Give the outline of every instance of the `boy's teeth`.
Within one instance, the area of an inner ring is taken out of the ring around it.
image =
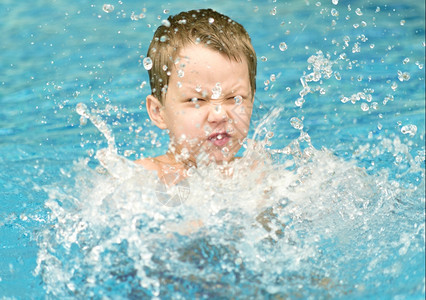
[[[221,134],[220,133],[217,137],[218,140],[219,138],[219,140],[223,138]]]

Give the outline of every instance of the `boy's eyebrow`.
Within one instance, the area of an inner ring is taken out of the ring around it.
[[[248,96],[249,93],[250,95],[250,86],[249,86],[246,88],[240,84],[237,84],[233,86],[228,93],[227,93],[223,95],[229,96],[227,95],[237,94],[241,96]]]
[[[183,94],[187,97],[195,95],[198,95],[204,98],[206,97],[210,98],[212,93],[212,92],[205,88],[199,85],[191,86],[184,84],[180,89],[182,90]],[[224,97],[228,97],[232,95],[238,95],[242,96],[246,98],[250,95],[250,86],[248,86],[246,90],[246,88],[240,84],[236,84],[228,90],[224,90],[222,94]]]
[[[198,98],[198,96],[206,97],[205,92],[207,92],[206,89],[201,88],[199,91],[198,88],[194,87],[191,85],[184,84],[179,88],[181,92],[180,93],[183,97],[184,98]]]

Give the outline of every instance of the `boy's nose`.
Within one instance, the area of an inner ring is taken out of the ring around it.
[[[210,106],[208,114],[208,122],[213,123],[218,123],[223,122],[228,120],[228,118],[229,118],[225,108],[220,104],[216,103],[217,104],[211,103]]]

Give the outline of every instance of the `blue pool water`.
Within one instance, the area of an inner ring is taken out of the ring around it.
[[[30,2],[4,0],[0,4],[1,23],[0,90],[0,299],[103,298],[107,299],[280,298],[425,299],[425,5],[423,1],[206,1],[49,1],[39,0]],[[143,100],[149,92],[148,78],[142,62],[154,30],[169,14],[200,7],[211,7],[243,24],[251,36],[258,56],[257,93],[250,135],[258,145],[248,144],[240,153],[243,157],[234,167],[234,179],[225,181],[213,166],[194,171],[185,188],[185,203],[174,208],[160,202],[158,183],[154,175],[133,166],[132,159],[163,153],[167,148],[167,136],[149,123]],[[254,171],[247,171],[246,162],[262,160],[263,165]],[[105,134],[111,140],[114,136],[116,153],[109,148]],[[106,12],[103,4],[113,4],[114,10]],[[84,115],[90,120],[77,113],[76,108],[86,108]]]

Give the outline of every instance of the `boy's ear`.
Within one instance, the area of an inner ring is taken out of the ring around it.
[[[161,109],[163,106],[159,100],[155,97],[152,95],[148,95],[146,99],[146,105],[149,116],[155,125],[161,129],[166,129],[167,127]]]

